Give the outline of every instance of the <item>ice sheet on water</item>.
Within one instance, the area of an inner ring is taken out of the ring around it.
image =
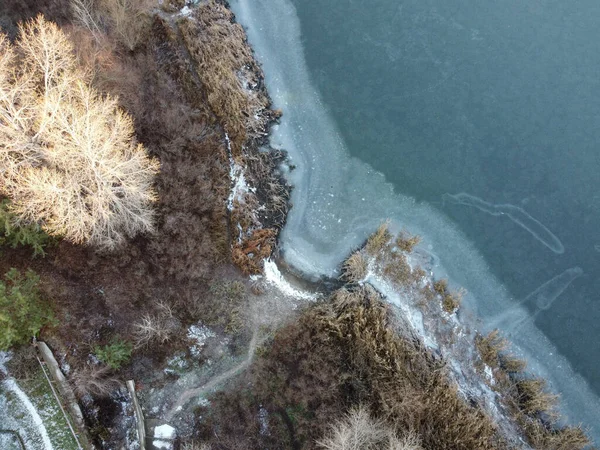
[[[386,218],[391,218],[393,226],[406,228],[412,233],[421,235],[425,246],[433,250],[438,260],[435,268],[436,276],[446,276],[469,291],[463,302],[482,317],[495,317],[516,304],[505,289],[494,277],[473,244],[444,216],[429,205],[416,202],[412,198],[397,194],[384,177],[362,162],[350,157],[345,149],[343,141],[312,83],[304,60],[299,19],[290,0],[233,0],[232,5],[238,19],[247,29],[250,41],[264,69],[267,86],[276,108],[282,108],[285,113],[271,140],[273,146],[286,149],[296,169],[288,175],[294,186],[292,193],[292,208],[281,236],[282,248],[286,262],[311,276],[337,275],[340,262]],[[536,355],[530,361],[530,367],[550,380],[551,385],[562,394],[565,411],[572,421],[580,421],[591,426],[594,438],[600,441],[600,426],[594,418],[600,417],[600,401],[590,390],[584,380],[574,372],[567,361],[558,355],[556,349],[531,321],[523,326],[512,339],[525,355]],[[543,229],[517,211],[511,209],[516,223],[538,231]],[[552,239],[543,239],[559,252],[561,247]]]

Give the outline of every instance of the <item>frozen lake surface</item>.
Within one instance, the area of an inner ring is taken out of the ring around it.
[[[600,205],[600,88],[600,42],[597,27],[600,5],[589,0],[566,4],[556,1],[471,4],[438,0],[395,2],[391,0],[355,1],[236,0],[231,3],[263,65],[270,94],[285,116],[272,135],[272,146],[286,148],[296,169],[288,176],[294,185],[293,206],[282,239],[285,260],[308,275],[335,275],[340,261],[387,217],[395,229],[404,228],[423,237],[423,246],[436,262],[437,275],[467,289],[466,305],[480,316],[483,330],[499,325],[529,360],[532,371],[547,378],[563,398],[564,411],[569,420],[591,426],[594,438],[599,441],[600,346],[596,345],[599,333]]]

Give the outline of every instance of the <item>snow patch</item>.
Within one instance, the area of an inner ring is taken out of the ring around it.
[[[232,151],[230,138],[226,132],[225,137],[227,145],[230,168],[229,174],[232,186],[227,203],[227,207],[230,212],[233,208],[235,200],[243,203],[245,194],[256,190],[248,185],[245,179],[244,168],[235,162]]]
[[[19,399],[25,407],[30,415],[42,438],[43,445],[45,450],[54,450],[46,429],[38,412],[25,393],[18,386],[14,379],[11,378],[6,380],[2,383],[7,390],[13,392]]]
[[[187,338],[195,342],[190,349],[191,354],[195,357],[198,357],[203,349],[208,339],[217,335],[214,332],[204,325],[200,323],[199,324],[190,326],[188,329]]]
[[[11,352],[0,351],[0,374],[2,374],[6,375],[8,371],[7,372],[6,363],[7,363],[11,360],[12,356]]]
[[[486,376],[487,379],[492,387],[495,383],[495,379],[494,377],[492,368],[486,364],[484,366],[484,372]]]
[[[264,436],[269,434],[268,417],[268,411],[261,405],[260,405],[258,417],[259,417],[260,427],[260,434]]]
[[[313,301],[319,297],[316,293],[312,293],[300,290],[292,286],[283,276],[279,270],[275,262],[270,259],[264,261],[263,269],[265,281],[269,284],[276,287],[279,291],[288,296],[303,300],[308,300]]]
[[[167,424],[163,424],[154,428],[154,438],[153,443],[154,447],[160,449],[169,450],[173,448],[173,443],[169,442],[175,438],[176,430],[171,426]]]
[[[402,315],[409,323],[417,334],[422,337],[425,345],[431,349],[437,349],[438,347],[435,337],[426,332],[423,321],[423,316],[421,312],[409,306],[408,303],[385,278],[379,275],[373,265],[369,261],[368,271],[363,281],[369,283],[385,297],[388,302],[398,307],[402,311]]]

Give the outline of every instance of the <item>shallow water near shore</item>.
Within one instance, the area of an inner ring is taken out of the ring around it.
[[[295,188],[292,196],[293,206],[281,238],[285,261],[308,276],[335,275],[341,260],[387,217],[392,227],[423,235],[422,250],[430,253],[437,275],[467,289],[466,306],[480,317],[482,330],[497,326],[510,336],[534,372],[549,379],[554,389],[562,394],[564,411],[569,421],[591,426],[594,439],[600,441],[599,375],[600,346],[596,345],[600,320],[598,273],[600,255],[595,249],[600,212],[597,174],[600,170],[595,142],[599,142],[600,95],[593,90],[600,64],[583,60],[583,55],[599,55],[596,40],[586,41],[593,31],[591,17],[600,17],[600,10],[589,2],[581,2],[579,11],[589,10],[588,16],[574,17],[561,3],[512,4],[501,11],[463,10],[452,2],[342,2],[270,0],[234,0],[232,6],[264,68],[268,90],[284,117],[272,135],[272,145],[286,149],[296,169],[288,175]]]

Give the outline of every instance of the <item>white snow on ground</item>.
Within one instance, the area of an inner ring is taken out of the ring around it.
[[[180,15],[183,16],[187,17],[191,15],[192,14],[192,10],[186,5],[180,11]]]
[[[246,182],[243,167],[236,163],[233,157],[230,138],[226,132],[225,137],[227,144],[228,153],[230,168],[229,174],[232,185],[231,191],[227,203],[227,207],[230,212],[233,208],[235,201],[243,202],[244,198],[244,194],[255,191],[255,189],[250,187]]]
[[[11,353],[9,352],[0,351],[0,372],[1,374],[5,374],[7,373],[6,364],[11,358]]]
[[[173,448],[173,444],[169,441],[174,439],[176,433],[175,428],[167,424],[163,424],[154,428],[154,437],[153,444],[155,448],[167,450]]]
[[[486,364],[484,366],[484,372],[486,376],[486,377],[492,386],[495,384],[495,379],[494,377],[492,368]]]
[[[260,427],[260,434],[263,435],[268,435],[269,433],[268,418],[268,411],[261,405],[260,404],[259,412],[258,417],[259,415]]]
[[[411,308],[397,291],[385,278],[378,275],[377,271],[370,262],[368,271],[363,281],[369,283],[385,297],[387,301],[398,307],[402,312],[402,317],[406,318],[416,333],[423,338],[424,344],[431,349],[437,349],[438,345],[434,336],[426,332],[424,326],[422,313],[415,308]]]
[[[40,416],[37,411],[25,393],[18,386],[14,379],[10,378],[2,382],[2,386],[8,391],[11,391],[18,397],[22,404],[26,409],[35,425],[40,433],[45,450],[54,450],[46,429]]]
[[[275,262],[269,259],[264,261],[263,267],[265,282],[276,287],[284,294],[288,296],[303,300],[315,300],[319,297],[317,294],[300,290],[292,286],[283,276],[279,270]]]
[[[206,343],[207,339],[211,338],[216,336],[214,332],[204,325],[200,323],[199,324],[190,326],[188,329],[187,337],[194,342],[193,346],[190,349],[191,354],[196,357],[199,356]]]

